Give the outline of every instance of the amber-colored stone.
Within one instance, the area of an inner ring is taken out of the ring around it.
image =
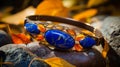
[[[41,24],[38,24],[39,29],[41,32],[45,32],[46,31],[45,27]]]
[[[73,48],[73,50],[78,51],[82,51],[83,47],[79,44],[75,44]]]
[[[68,34],[69,32],[69,34],[74,36],[75,35],[76,35],[75,31],[71,29],[68,29],[66,30]]]
[[[79,41],[85,37],[83,34],[80,34],[76,36],[75,39],[77,41]]]
[[[44,38],[44,36],[40,34],[40,35],[37,36],[36,40],[39,41],[43,40]]]

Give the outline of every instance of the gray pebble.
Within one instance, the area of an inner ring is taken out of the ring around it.
[[[28,67],[28,66],[30,62],[33,58],[37,57],[37,56],[31,53],[27,48],[23,46],[23,43],[21,47],[21,45],[9,44],[7,45],[6,45],[2,47],[0,47],[0,50],[2,50],[6,53],[6,57],[5,62],[12,62],[14,65],[14,67]],[[36,61],[35,59],[34,63],[33,61],[30,67],[49,67],[49,65],[43,61]]]

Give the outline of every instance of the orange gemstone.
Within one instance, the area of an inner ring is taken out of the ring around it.
[[[36,39],[38,41],[40,41],[44,39],[44,36],[42,35],[38,35]]]
[[[73,48],[75,48],[72,50],[81,51],[82,51],[83,47],[79,44],[75,44]]]
[[[79,41],[85,37],[83,34],[80,34],[76,36],[75,39],[77,41]]]
[[[38,27],[41,32],[45,32],[46,31],[45,27],[41,24],[38,24]]]
[[[76,35],[75,31],[71,29],[67,29],[66,31],[71,35]]]

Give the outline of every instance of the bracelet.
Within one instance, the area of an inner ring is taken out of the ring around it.
[[[34,15],[26,17],[26,19],[24,23],[24,26],[27,32],[34,38],[42,43],[53,46],[58,49],[65,50],[67,50],[73,48],[73,46],[77,44],[81,46],[86,49],[86,48],[90,48],[95,45],[100,45],[101,43],[104,48],[104,39],[102,35],[101,36],[101,32],[93,27],[82,22],[76,21],[71,19],[59,17],[54,16],[40,15]],[[87,30],[93,33],[93,35],[90,35],[80,31],[83,29]],[[51,21],[53,22],[50,22]]]

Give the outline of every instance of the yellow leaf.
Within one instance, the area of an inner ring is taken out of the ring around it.
[[[89,7],[96,6],[108,1],[109,0],[89,0],[88,5],[87,3],[87,7]]]
[[[73,16],[73,19],[78,20],[80,20],[91,17],[97,14],[98,10],[97,12],[97,9],[91,9],[84,11],[77,14]]]
[[[36,12],[35,14],[40,15],[49,15],[56,16],[67,17],[68,15],[68,9],[63,6],[62,0],[44,0],[44,1],[40,3],[37,7]]]
[[[75,66],[69,63],[63,59],[56,57],[52,57],[54,58],[49,58],[44,61],[49,64],[51,67],[75,67]]]

